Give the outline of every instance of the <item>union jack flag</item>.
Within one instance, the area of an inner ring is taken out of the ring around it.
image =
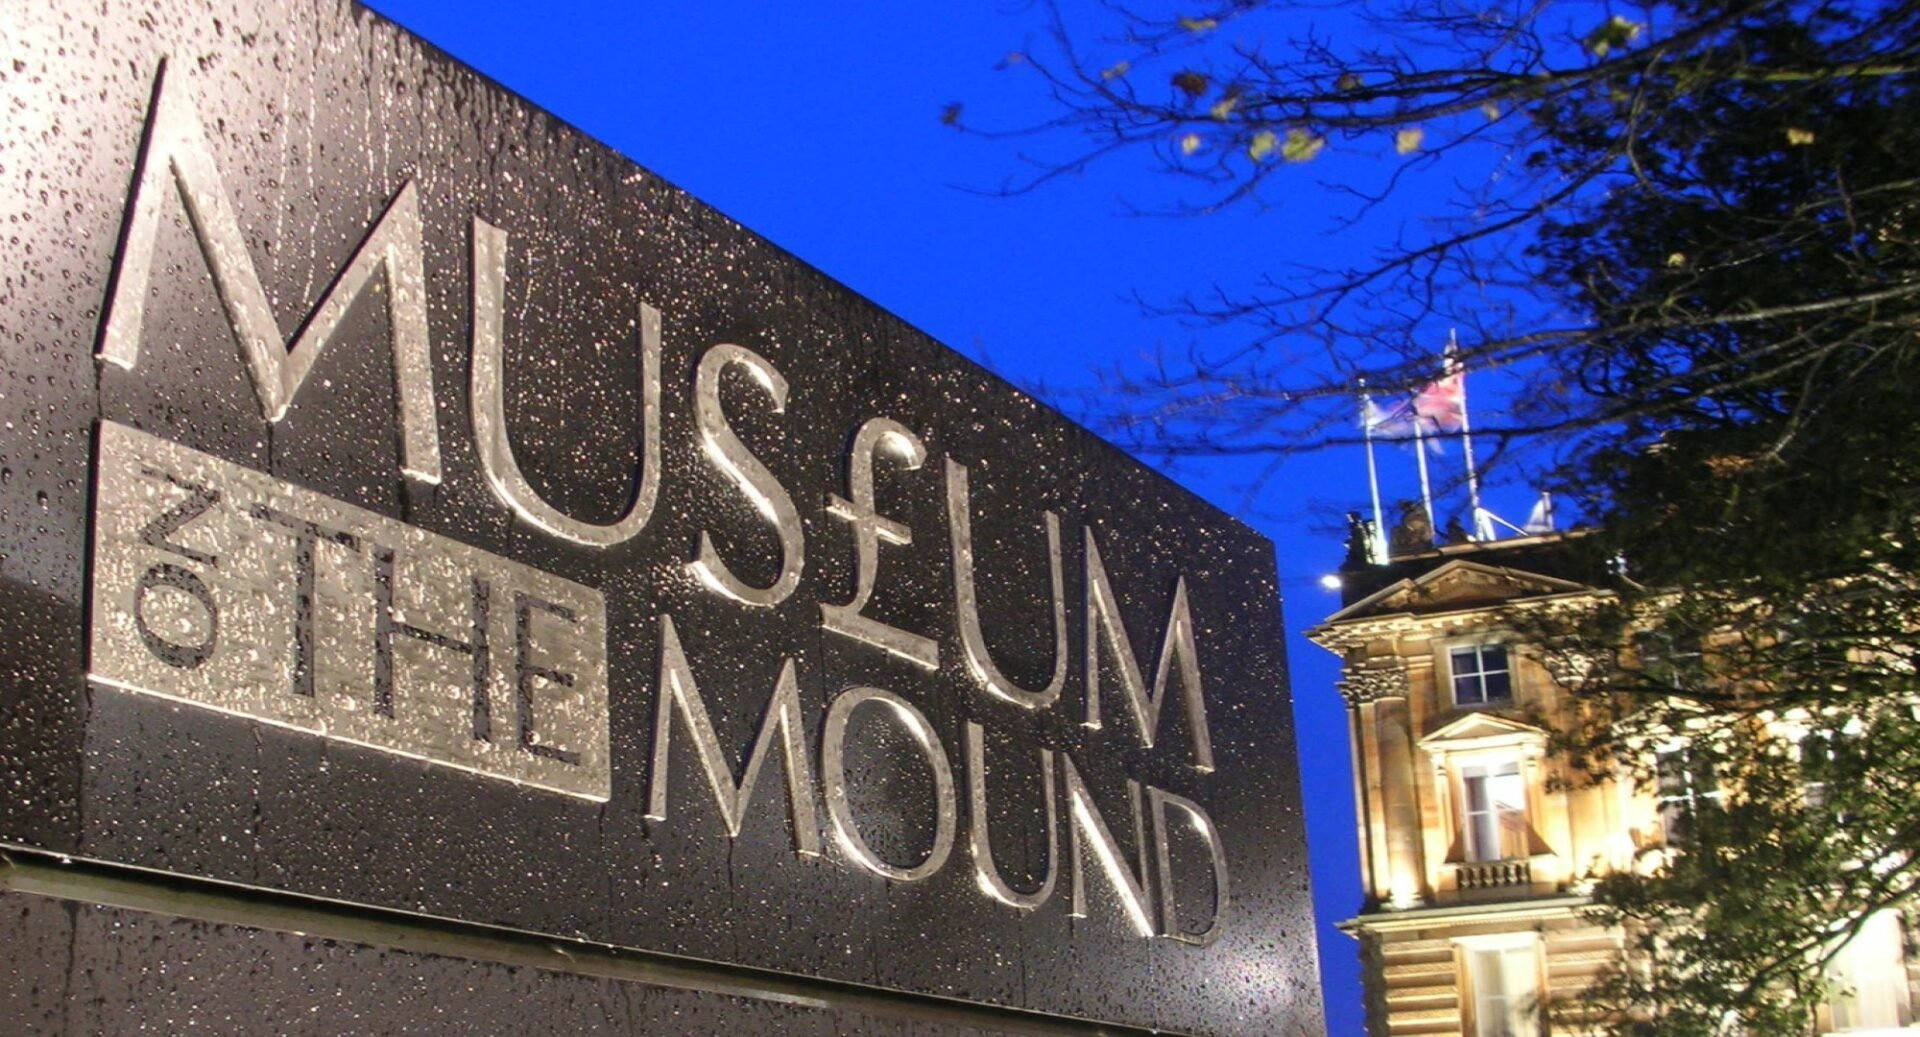
[[[1450,346],[1448,351],[1445,372],[1440,378],[1421,387],[1407,399],[1384,408],[1367,397],[1363,403],[1363,422],[1370,433],[1385,438],[1408,438],[1458,432],[1465,428],[1466,414],[1464,371]]]

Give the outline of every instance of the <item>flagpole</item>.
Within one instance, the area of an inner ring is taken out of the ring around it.
[[[1438,528],[1434,514],[1428,466],[1422,428],[1425,419],[1416,411],[1413,415],[1414,434],[1423,505],[1430,530],[1437,534]]]
[[[1458,359],[1457,332],[1451,328],[1446,353],[1448,374],[1458,374],[1460,381],[1459,405],[1462,443],[1474,528],[1474,539],[1487,541],[1495,538],[1491,522],[1482,507],[1474,453],[1472,444],[1464,379],[1464,366]]]
[[[1377,564],[1387,564],[1388,558],[1387,541],[1383,519],[1373,440],[1373,416],[1370,397],[1365,388],[1365,381],[1362,377],[1359,381],[1363,429],[1374,523],[1373,532],[1373,561]]]

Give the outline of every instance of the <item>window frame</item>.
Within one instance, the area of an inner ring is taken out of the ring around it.
[[[1696,632],[1676,632],[1657,627],[1636,631],[1630,638],[1641,679],[1661,688],[1681,691],[1700,688],[1706,681],[1706,639]]]
[[[1509,708],[1518,701],[1516,661],[1518,654],[1513,643],[1502,636],[1479,636],[1450,640],[1436,646],[1445,662],[1447,701],[1456,709]],[[1480,697],[1476,700],[1463,701],[1460,694],[1460,681],[1464,678],[1475,678]],[[1505,676],[1506,692],[1505,697],[1495,698],[1488,694],[1487,678],[1494,675]],[[1484,654],[1489,650],[1499,650],[1503,664],[1497,668],[1488,668]],[[1458,664],[1455,653],[1470,653],[1474,669],[1464,670]]]
[[[1460,760],[1456,765],[1460,790],[1458,816],[1463,838],[1462,847],[1465,862],[1480,863],[1528,858],[1530,854],[1524,846],[1519,853],[1502,853],[1503,817],[1518,816],[1522,833],[1530,832],[1532,804],[1527,785],[1527,775],[1523,760],[1518,755],[1508,756],[1482,756]],[[1511,777],[1519,795],[1518,808],[1503,811],[1494,803],[1492,791],[1488,789],[1488,810],[1476,812],[1473,807],[1473,783],[1476,777],[1490,782],[1495,778]],[[1490,817],[1492,826],[1492,846],[1482,846],[1476,816]],[[1475,776],[1474,771],[1485,772]]]
[[[1520,769],[1526,806],[1525,853],[1521,859],[1534,859],[1555,853],[1536,827],[1537,815],[1546,809],[1547,789],[1543,786],[1541,768],[1547,756],[1548,731],[1503,712],[1463,710],[1415,744],[1431,763],[1438,811],[1442,820],[1443,863],[1450,866],[1484,862],[1467,862],[1464,768],[1475,765],[1499,765],[1516,761]]]
[[[1861,738],[1862,727],[1856,718],[1850,718],[1838,725],[1799,730],[1793,739],[1796,762],[1800,769],[1802,800],[1807,809],[1825,812],[1835,824],[1845,826],[1852,823],[1852,816],[1831,804],[1829,794],[1830,776],[1849,765],[1857,765],[1858,755],[1864,748]]]
[[[1454,940],[1462,1005],[1466,1010],[1463,1031],[1474,1037],[1537,1037],[1543,1030],[1547,985],[1542,938],[1538,932],[1527,931],[1457,936]],[[1518,971],[1527,978],[1527,990],[1489,995],[1484,988],[1489,985],[1476,967],[1481,955],[1496,955],[1503,972],[1510,956],[1525,955],[1525,966]],[[1498,1012],[1490,1011],[1489,1000],[1497,1001]],[[1497,1015],[1499,1019],[1497,1026],[1490,1021]]]
[[[1691,742],[1677,741],[1655,749],[1655,800],[1664,845],[1679,848],[1687,846],[1693,840],[1687,826],[1703,809],[1718,807],[1725,795],[1711,769],[1694,751]],[[1678,761],[1679,767],[1669,770],[1669,760]]]

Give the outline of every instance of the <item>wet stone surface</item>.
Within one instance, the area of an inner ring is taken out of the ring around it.
[[[113,1],[12,11],[0,78],[0,560],[0,843],[349,901],[1060,1015],[1208,1035],[1315,1032],[1320,1024],[1304,842],[1272,545],[1078,427],[683,193],[351,2]],[[88,982],[161,983],[136,962],[175,944],[209,956],[193,973],[237,1020],[343,975],[372,976],[379,952],[97,918],[71,942],[109,967]],[[773,1008],[648,999],[489,975],[577,1033],[696,1017],[736,1030]],[[100,989],[51,1008],[39,962],[16,965],[8,996],[55,1032],[114,1032],[148,988]],[[478,983],[463,964],[411,962],[391,979],[397,1006],[435,985]],[[72,920],[34,908],[4,923],[42,943]],[[970,730],[989,769],[976,810]],[[418,1032],[460,1032],[451,1018],[420,1014]],[[200,1019],[179,984],[168,1012]],[[1056,791],[1050,850],[1042,773]]]
[[[7,1032],[25,1037],[79,1037],[92,1034],[157,1033],[278,1034],[296,1036],[501,1034],[723,1035],[751,1025],[752,1032],[785,1037],[825,1037],[828,1033],[895,1035],[898,1022],[617,979],[571,975],[538,968],[471,960],[13,894],[0,897],[0,932],[11,952],[0,962],[0,1004],[8,1008]],[[993,1032],[929,1024],[928,1037]]]

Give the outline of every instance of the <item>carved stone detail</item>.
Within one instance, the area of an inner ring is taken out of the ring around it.
[[[1608,661],[1604,653],[1563,649],[1545,651],[1541,655],[1541,662],[1555,684],[1564,689],[1578,689],[1591,679],[1605,673]]]
[[[1354,706],[1389,698],[1407,698],[1411,691],[1406,665],[1396,662],[1350,671],[1344,680],[1337,682],[1336,687],[1349,704]]]

